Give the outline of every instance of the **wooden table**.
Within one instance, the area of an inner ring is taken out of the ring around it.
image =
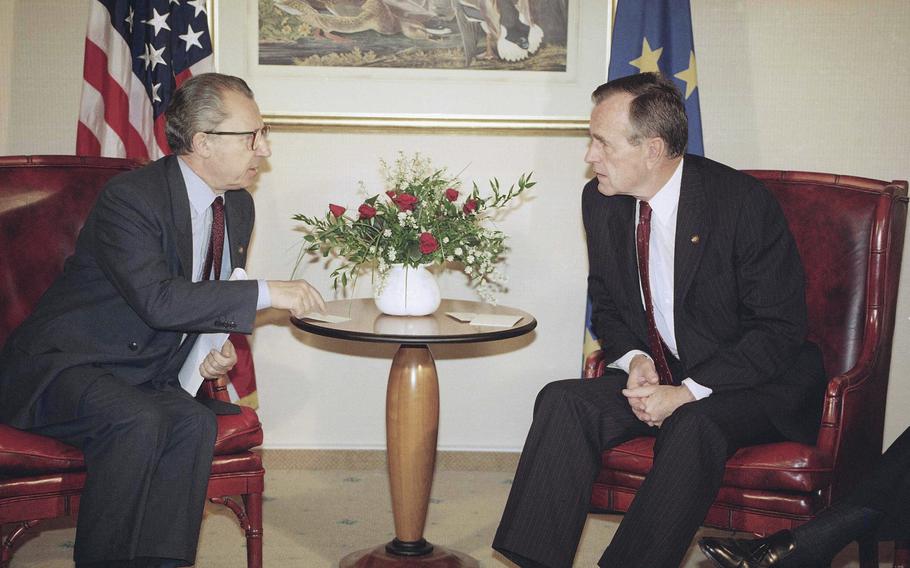
[[[319,335],[348,340],[393,343],[399,344],[389,375],[386,403],[387,451],[391,494],[396,537],[391,542],[350,554],[341,560],[339,566],[369,568],[391,566],[478,567],[477,560],[465,554],[428,543],[423,537],[435,464],[439,411],[438,377],[429,344],[485,342],[520,336],[533,330],[538,325],[534,316],[519,310],[472,301],[444,300],[434,314],[420,317],[381,315],[371,298],[327,302],[327,313],[351,319],[345,322],[334,324],[305,319],[291,321],[300,329]],[[445,312],[516,315],[522,318],[510,328],[472,326],[447,316]]]

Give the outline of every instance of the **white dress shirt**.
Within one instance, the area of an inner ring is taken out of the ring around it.
[[[202,273],[211,235],[212,219],[213,215],[211,205],[218,195],[178,156],[178,161],[187,190],[190,206],[193,254],[192,281],[198,282],[204,279]],[[258,286],[257,311],[271,306],[270,296],[267,283],[263,280],[257,280]],[[226,245],[223,249],[220,279],[227,279],[231,272],[230,247]],[[225,224],[225,243],[229,243],[227,222]]]
[[[647,202],[652,210],[649,246],[649,258],[648,267],[656,327],[665,344],[674,357],[680,358],[675,333],[674,302],[674,261],[676,228],[683,164],[682,159],[669,181]],[[690,391],[696,399],[703,399],[714,391],[686,377],[682,382]],[[628,372],[631,359],[640,354],[652,357],[641,350],[631,350],[608,366]],[[637,232],[640,203],[638,200],[635,210],[635,224]],[[644,306],[644,296],[640,288],[642,305]]]

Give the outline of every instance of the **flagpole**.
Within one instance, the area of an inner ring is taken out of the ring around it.
[[[608,28],[610,32],[607,37],[605,49],[606,57],[604,78],[609,81],[609,69],[611,58],[611,46],[613,34],[615,30],[616,13],[619,0],[611,0],[610,4],[611,8],[609,17]]]
[[[219,54],[215,44],[215,37],[218,23],[215,12],[215,0],[206,0],[208,25],[210,38],[212,46],[213,67],[211,68],[215,71],[219,71]]]

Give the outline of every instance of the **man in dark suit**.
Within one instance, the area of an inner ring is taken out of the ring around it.
[[[749,540],[711,537],[700,539],[699,545],[703,552],[721,568],[789,568],[828,567],[836,554],[852,541],[868,536],[883,540],[906,539],[910,531],[910,427],[893,442],[870,475],[862,479],[855,490],[811,521],[791,531],[784,530],[765,538]]]
[[[33,314],[7,340],[0,363],[0,420],[13,426],[47,435],[83,449],[87,475],[81,499],[74,556],[77,567],[187,566],[194,562],[216,431],[215,413],[182,390],[176,378],[199,333],[251,333],[256,310],[269,306],[288,310],[296,316],[325,306],[319,293],[304,281],[227,281],[231,268],[244,266],[254,218],[252,197],[243,189],[252,183],[263,160],[270,155],[267,132],[249,87],[241,79],[212,73],[192,77],[177,91],[167,113],[167,137],[174,154],[110,180],[88,217],[62,274],[40,300]],[[229,342],[221,351],[211,351],[199,367],[203,376],[213,377],[227,372],[237,360]],[[234,410],[219,405],[217,412]]]
[[[654,464],[598,564],[618,568],[669,568],[678,566],[719,488],[726,459],[740,446],[787,439],[813,443],[819,422],[824,379],[819,351],[804,339],[807,331],[803,273],[798,253],[778,203],[758,181],[723,165],[685,152],[688,126],[681,97],[671,81],[657,74],[645,73],[608,82],[595,90],[587,161],[597,176],[583,190],[582,207],[589,251],[589,292],[593,305],[593,325],[612,369],[600,379],[551,382],[538,394],[533,421],[493,546],[520,566],[570,567],[586,517],[602,451],[637,436],[656,436]]]

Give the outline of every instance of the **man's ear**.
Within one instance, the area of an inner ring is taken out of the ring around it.
[[[211,138],[203,132],[196,132],[192,138],[192,151],[201,157],[206,158],[210,158],[212,153],[211,142]]]
[[[657,164],[660,160],[666,156],[666,142],[661,138],[657,137],[653,137],[645,140],[646,148],[646,158],[649,164],[653,165]]]

